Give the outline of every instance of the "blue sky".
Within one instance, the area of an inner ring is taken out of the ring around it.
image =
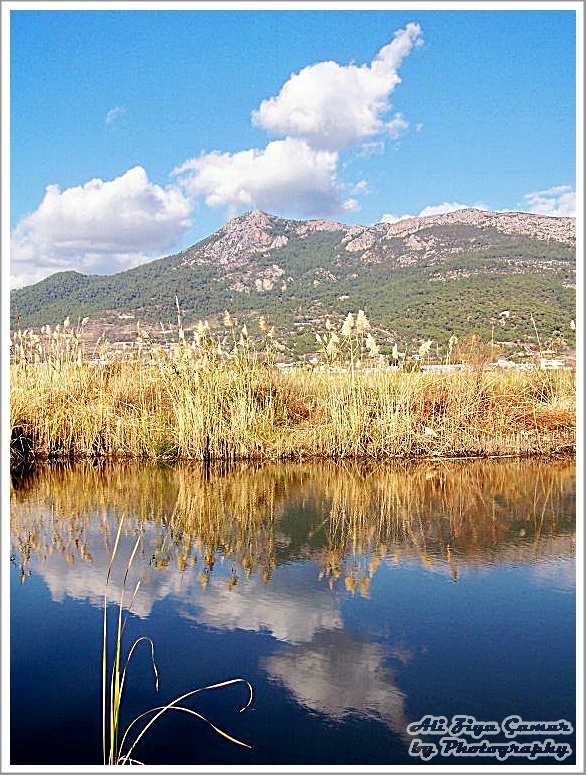
[[[332,218],[350,224],[366,224],[469,206],[574,216],[576,208],[576,36],[578,3],[554,3],[514,11],[514,5],[462,4],[455,10],[383,3],[341,11],[334,3],[324,10],[267,3],[254,10],[245,5],[205,10],[193,3],[170,10],[116,10],[102,2],[94,11],[76,2],[44,9],[10,1],[2,6],[3,16],[10,14],[10,172],[11,286],[29,284],[57,271],[72,269],[88,273],[112,273],[179,250],[209,235],[235,215],[256,208],[293,218]]]

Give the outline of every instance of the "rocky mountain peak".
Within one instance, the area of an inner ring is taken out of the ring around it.
[[[234,218],[227,222],[221,231],[228,231],[250,229],[256,229],[265,230],[273,228],[276,222],[284,220],[277,216],[271,215],[261,210],[255,209]]]
[[[399,239],[403,244],[403,254],[397,257],[400,266],[411,265],[423,256],[429,259],[442,251],[442,239],[425,233],[429,230],[460,226],[473,227],[486,232],[491,230],[508,235],[518,235],[542,241],[555,241],[574,248],[576,239],[575,218],[543,216],[521,212],[495,212],[473,208],[465,208],[450,213],[404,219],[391,224],[383,222],[370,226],[356,225],[350,226],[328,219],[302,220],[290,220],[255,209],[233,218],[199,246],[195,246],[184,254],[180,265],[213,264],[237,269],[248,265],[253,256],[282,248],[292,240],[302,239],[316,232],[339,232],[339,242],[347,254],[361,254],[363,261],[375,262],[389,258],[384,242]]]
[[[278,217],[259,210],[252,210],[230,220],[219,230],[209,238],[202,248],[187,255],[182,264],[205,264],[209,263],[238,266],[246,262],[253,255],[286,244],[287,240],[283,233],[286,229],[287,221]]]

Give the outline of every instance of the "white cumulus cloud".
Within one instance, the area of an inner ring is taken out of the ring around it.
[[[397,31],[392,42],[382,48],[370,65],[357,66],[353,64],[344,66],[332,61],[324,61],[307,67],[290,77],[277,96],[263,101],[258,109],[252,113],[252,120],[255,125],[276,134],[304,139],[314,147],[331,150],[340,150],[359,143],[381,133],[387,132],[395,138],[409,126],[401,114],[397,114],[386,124],[384,118],[390,109],[389,97],[401,80],[397,72],[405,56],[416,46],[422,44],[421,27],[411,22],[403,29]]]
[[[420,217],[439,215],[448,213],[463,209],[466,209],[472,206],[455,202],[444,202],[443,204],[427,206],[420,211]]]
[[[190,225],[189,217],[192,205],[186,196],[175,186],[164,188],[150,182],[144,169],[138,165],[109,182],[96,178],[82,185],[69,188],[62,191],[55,185],[47,186],[43,200],[36,211],[21,220],[11,234],[11,286],[15,287],[37,281],[57,271],[72,269],[83,272],[108,273],[132,267],[172,247],[180,236]]]
[[[529,212],[542,215],[576,217],[576,193],[573,187],[567,185],[563,185],[527,194],[523,198]]]
[[[477,205],[468,205],[455,202],[446,202],[436,205],[430,205],[423,208],[417,215],[409,214],[405,214],[397,216],[389,213],[382,216],[381,221],[387,223],[392,223],[416,217],[423,217],[444,214],[467,208],[474,207],[477,209],[484,209]]]
[[[175,169],[173,173],[189,193],[205,197],[205,204],[210,207],[225,207],[235,210],[246,208],[274,210],[295,210],[308,215],[316,213],[334,213],[341,205],[341,188],[336,179],[338,153],[312,148],[305,141],[293,138],[270,142],[264,149],[252,149],[234,153],[211,152],[189,160]]]
[[[370,188],[368,182],[364,179],[362,179],[352,186],[350,193],[353,194],[365,194],[370,192]]]
[[[283,138],[268,143],[264,148],[243,150],[235,153],[216,151],[189,159],[172,171],[189,195],[203,197],[207,207],[224,207],[231,214],[251,208],[292,213],[310,217],[327,216],[359,210],[356,198],[342,198],[346,187],[338,181],[339,152],[355,145],[359,154],[381,150],[385,147],[375,136],[382,135],[396,139],[408,129],[408,123],[401,113],[390,114],[389,96],[401,80],[397,71],[404,58],[414,47],[422,44],[421,28],[415,22],[396,32],[393,40],[381,49],[369,65],[341,65],[329,60],[306,67],[287,81],[277,96],[263,101],[252,115],[253,124]],[[362,180],[358,186],[350,187],[350,194],[367,193],[367,183]]]
[[[356,158],[369,158],[376,155],[382,155],[385,151],[385,146],[384,141],[378,140],[361,144],[354,154]]]
[[[393,117],[391,121],[386,124],[385,128],[392,139],[398,139],[408,129],[409,125],[401,113],[396,113]]]
[[[164,188],[149,181],[144,169],[140,165],[107,182],[98,178],[62,191],[57,185],[49,185],[37,210],[21,220],[11,234],[11,287],[16,287],[38,281],[55,272],[71,269],[83,272],[108,273],[130,268],[173,248],[181,234],[191,226],[189,219],[199,197],[211,208],[225,207],[229,215],[255,208],[304,217],[326,217],[360,210],[356,196],[369,192],[367,181],[345,185],[339,180],[340,152],[352,148],[359,156],[384,152],[383,138],[398,139],[409,127],[404,115],[391,109],[390,96],[401,79],[397,73],[405,57],[423,41],[420,26],[410,22],[367,64],[346,66],[330,61],[318,62],[291,76],[277,96],[263,101],[252,115],[253,124],[281,137],[262,147],[233,152],[213,151],[185,161],[173,171],[175,184]],[[127,116],[128,108],[117,104],[106,113],[104,123],[114,131]]]

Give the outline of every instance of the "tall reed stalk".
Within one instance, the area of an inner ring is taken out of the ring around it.
[[[170,710],[181,711],[203,721],[222,737],[235,744],[249,748],[251,746],[228,734],[199,712],[180,703],[204,691],[210,691],[241,683],[247,687],[248,697],[240,712],[246,710],[252,702],[253,690],[249,682],[239,677],[188,691],[166,704],[154,707],[140,714],[131,721],[121,736],[121,708],[127,669],[136,647],[143,641],[150,645],[151,661],[155,678],[155,690],[158,690],[158,672],[154,656],[154,642],[144,635],[135,640],[123,660],[122,653],[122,638],[128,615],[123,619],[124,593],[130,570],[141,539],[139,533],[126,565],[118,605],[113,658],[110,665],[108,657],[108,587],[121,536],[124,518],[121,516],[110,557],[104,593],[103,637],[102,650],[102,744],[104,765],[143,764],[132,755],[137,745],[158,719]],[[130,611],[140,585],[140,578],[134,589],[133,595],[127,610]],[[141,721],[143,725],[136,730],[134,740],[129,734]]]

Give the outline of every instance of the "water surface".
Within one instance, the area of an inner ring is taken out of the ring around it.
[[[11,509],[11,764],[101,764],[101,659],[104,585],[118,521],[123,518],[123,533],[107,593],[112,601],[120,600],[125,565],[137,536],[142,536],[125,588],[128,605],[136,580],[142,579],[123,634],[126,649],[141,635],[153,640],[160,684],[156,694],[147,642],[139,644],[128,672],[123,705],[126,723],[139,713],[197,687],[241,676],[254,686],[254,701],[245,713],[237,713],[247,694],[239,684],[191,699],[191,706],[252,748],[241,748],[219,737],[200,721],[178,712],[161,719],[135,751],[137,759],[152,765],[315,765],[422,764],[409,753],[408,725],[428,714],[450,718],[462,714],[499,722],[514,713],[528,720],[566,720],[575,727],[575,467],[572,462],[473,462],[388,466],[291,465],[218,468],[112,465],[46,466],[12,482]],[[494,758],[459,758],[437,755],[430,762],[456,765],[495,764]],[[574,755],[559,762],[553,757],[507,763],[570,764]],[[553,737],[574,749],[574,735]],[[110,624],[115,626],[115,607],[112,602]]]

